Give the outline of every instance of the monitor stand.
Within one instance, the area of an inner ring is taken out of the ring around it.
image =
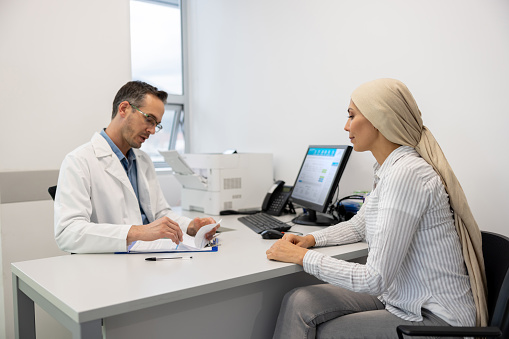
[[[329,226],[334,225],[339,222],[325,214],[317,214],[315,210],[306,209],[307,213],[299,216],[293,219],[292,222],[296,224],[316,226]]]

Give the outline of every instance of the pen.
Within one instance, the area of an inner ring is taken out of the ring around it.
[[[144,259],[147,261],[155,261],[169,259],[182,259],[187,260],[185,259],[190,259],[194,258],[191,256],[187,256],[189,257],[148,257]]]

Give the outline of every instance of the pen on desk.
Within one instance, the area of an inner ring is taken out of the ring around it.
[[[191,256],[187,256],[189,257],[148,257],[144,259],[147,261],[156,261],[168,259],[182,259],[187,260],[185,259],[190,259],[194,258]]]

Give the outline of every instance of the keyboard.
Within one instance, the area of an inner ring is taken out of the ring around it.
[[[288,231],[292,227],[272,216],[265,213],[257,213],[253,214],[244,216],[238,218],[238,220],[247,226],[256,233],[260,233],[265,230],[272,229],[282,232]]]

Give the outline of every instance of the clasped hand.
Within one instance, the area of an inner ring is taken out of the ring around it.
[[[316,243],[314,237],[311,235],[302,236],[298,236],[294,234],[287,233],[269,248],[266,252],[268,259],[298,264],[303,266],[303,259],[309,247],[313,247]]]

